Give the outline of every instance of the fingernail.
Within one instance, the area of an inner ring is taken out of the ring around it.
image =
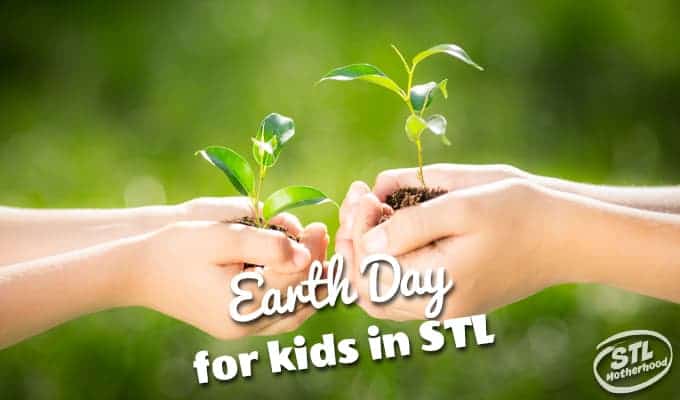
[[[309,250],[301,246],[294,246],[295,249],[293,257],[293,261],[296,266],[301,267],[305,267],[309,264],[311,257]]]
[[[376,227],[366,233],[362,238],[363,242],[364,248],[368,253],[378,253],[383,252],[387,250],[388,241],[386,231],[381,227]]]

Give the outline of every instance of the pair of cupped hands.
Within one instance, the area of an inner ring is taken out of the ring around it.
[[[480,313],[514,301],[566,278],[560,274],[545,274],[539,266],[549,260],[552,249],[540,240],[545,234],[541,221],[548,217],[550,200],[541,205],[538,199],[548,193],[520,177],[524,174],[515,168],[504,166],[480,166],[432,165],[424,168],[424,177],[429,186],[445,189],[448,193],[430,201],[393,212],[384,202],[387,195],[398,188],[419,186],[415,169],[390,170],[379,174],[372,189],[364,182],[352,183],[340,209],[340,225],[336,235],[336,253],[344,257],[345,270],[352,286],[359,294],[358,304],[370,315],[377,318],[397,320],[422,319],[428,298],[398,298],[385,304],[374,304],[368,299],[368,276],[358,273],[359,264],[366,255],[379,253],[395,256],[403,269],[431,269],[444,266],[456,285],[446,298],[441,319]],[[153,234],[146,264],[153,267],[145,270],[143,279],[135,278],[136,299],[143,304],[189,323],[218,338],[230,339],[251,335],[270,335],[294,330],[315,312],[309,304],[300,306],[294,313],[261,318],[250,323],[237,323],[228,316],[229,304],[234,297],[229,284],[232,278],[243,271],[244,263],[262,265],[265,287],[241,287],[254,293],[254,300],[240,310],[247,314],[249,306],[258,307],[265,289],[278,288],[285,294],[287,287],[306,279],[309,267],[314,260],[325,261],[329,239],[325,225],[316,222],[305,227],[293,216],[284,212],[270,222],[284,226],[301,240],[297,243],[279,232],[224,222],[252,213],[247,198],[208,198],[192,200],[182,205],[188,221],[172,224]],[[378,223],[384,213],[392,214],[386,222]]]

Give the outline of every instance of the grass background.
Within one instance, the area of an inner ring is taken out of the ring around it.
[[[175,203],[199,196],[235,195],[223,176],[193,156],[195,150],[209,144],[224,144],[245,152],[262,116],[274,111],[295,117],[298,134],[268,178],[268,188],[301,183],[317,186],[339,200],[354,179],[372,180],[382,169],[414,165],[415,154],[402,129],[406,109],[391,93],[365,84],[326,84],[316,87],[312,84],[330,68],[354,62],[372,62],[403,84],[402,65],[388,46],[395,42],[408,56],[437,43],[458,42],[487,70],[482,73],[441,56],[420,65],[416,82],[449,78],[450,99],[433,107],[448,117],[453,146],[447,149],[431,138],[425,142],[425,162],[509,163],[532,172],[591,182],[617,184],[667,184],[680,182],[680,24],[680,4],[675,1],[596,0],[587,2],[499,1],[477,2],[418,1],[270,2],[119,1],[3,2],[0,29],[0,204],[25,207],[121,207],[158,203]],[[680,309],[675,305],[604,287],[563,285],[489,314],[489,324],[497,338],[495,346],[455,350],[452,346],[433,356],[417,351],[407,359],[373,362],[367,357],[366,326],[376,323],[385,331],[405,330],[417,345],[417,322],[402,324],[373,321],[356,307],[339,307],[317,313],[299,331],[312,343],[323,333],[359,338],[362,358],[355,366],[272,376],[265,360],[256,365],[253,379],[197,386],[191,363],[195,352],[206,348],[214,355],[257,349],[264,355],[266,339],[256,338],[221,343],[188,326],[147,310],[115,310],[81,318],[0,352],[0,397],[4,399],[153,398],[438,398],[608,398],[591,373],[596,344],[613,333],[629,329],[654,329],[680,344]],[[680,398],[678,367],[674,367],[666,378],[635,398]],[[337,218],[330,206],[299,211],[303,221],[324,220],[334,232]],[[290,343],[293,335],[282,335],[282,343]]]

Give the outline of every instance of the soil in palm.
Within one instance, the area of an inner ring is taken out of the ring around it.
[[[404,208],[416,205],[443,195],[447,193],[447,191],[441,188],[413,187],[404,187],[406,188],[401,188],[388,195],[385,202],[395,211]],[[384,214],[380,220],[380,224],[390,218],[389,215]]]

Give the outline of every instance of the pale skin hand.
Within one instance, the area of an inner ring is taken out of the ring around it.
[[[303,230],[297,221],[285,215],[274,222],[287,226],[292,233],[301,235],[301,244],[288,239],[281,233],[234,224],[206,221],[179,222],[153,232],[116,240],[80,250],[0,268],[0,348],[82,315],[105,309],[128,306],[145,306],[184,321],[218,338],[227,339],[256,334],[263,335],[289,331],[300,325],[314,310],[303,306],[294,313],[281,317],[261,318],[256,322],[245,324],[235,323],[229,316],[229,304],[233,295],[229,287],[231,278],[243,270],[243,263],[264,265],[263,273],[267,287],[283,289],[304,279],[312,259],[323,260],[328,240],[325,225],[313,224]],[[255,292],[255,303],[246,306],[255,307],[265,288],[250,288]]]
[[[353,183],[342,210],[343,221],[338,234],[336,252],[349,255],[351,261],[361,260],[366,254],[383,253],[396,255],[403,268],[423,269],[444,266],[455,283],[441,318],[483,313],[518,300],[552,285],[571,282],[591,282],[605,284],[680,303],[680,216],[632,209],[542,187],[515,177],[452,192],[423,204],[397,211],[388,221],[375,227],[385,207],[365,184]],[[350,276],[364,300],[359,302],[372,316],[399,320],[422,319],[426,299],[398,299],[385,305],[376,305],[367,301],[366,280],[355,271]],[[441,184],[430,179],[429,183],[434,186]]]
[[[674,213],[680,213],[680,186],[654,187],[626,187],[586,184],[532,174],[508,165],[474,165],[452,164],[435,164],[424,167],[424,177],[429,186],[438,186],[447,190],[460,189],[484,184],[510,178],[520,178],[544,187],[564,192],[576,194],[610,203],[647,210]],[[417,169],[413,168],[386,170],[377,177],[373,191],[379,199],[384,200],[387,195],[397,189],[405,187],[416,187],[421,185],[416,176]]]
[[[13,264],[84,248],[97,244],[153,231],[173,222],[193,220],[214,221],[226,221],[247,215],[252,215],[252,207],[249,199],[242,197],[227,197],[225,198],[203,198],[195,199],[176,205],[156,206],[122,209],[23,209],[7,207],[0,207],[0,266]]]

